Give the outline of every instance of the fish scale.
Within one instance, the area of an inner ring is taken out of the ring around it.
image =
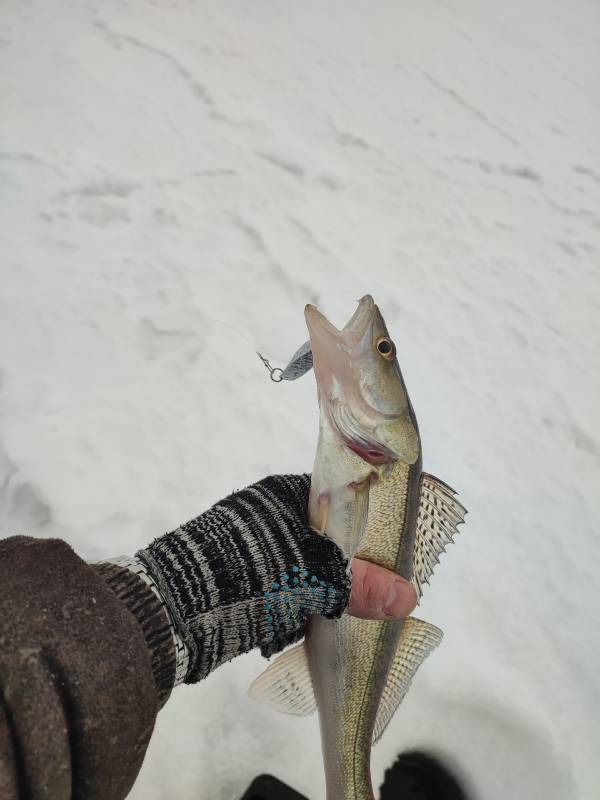
[[[411,558],[414,542],[414,530],[407,522],[408,518],[409,496],[411,486],[418,482],[419,472],[415,468],[397,461],[391,468],[388,474],[370,481],[369,488],[368,513],[365,531],[358,545],[356,556],[402,574],[400,570],[405,551]],[[409,571],[405,578],[410,579],[412,572]]]

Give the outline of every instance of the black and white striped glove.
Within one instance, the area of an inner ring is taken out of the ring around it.
[[[308,525],[307,512],[310,475],[285,475],[268,477],[218,502],[203,514],[160,538],[136,554],[161,594],[186,652],[185,683],[198,682],[221,664],[256,647],[267,657],[302,637],[308,617],[316,613],[331,618],[339,617],[347,606],[350,595],[348,564],[342,552],[330,538],[314,532]]]

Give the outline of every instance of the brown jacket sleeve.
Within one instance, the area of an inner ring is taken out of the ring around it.
[[[0,799],[5,800],[120,800],[127,795],[140,769],[153,728],[159,704],[152,659],[141,625],[96,570],[82,561],[66,543],[55,539],[43,540],[26,537],[14,537],[0,541]]]

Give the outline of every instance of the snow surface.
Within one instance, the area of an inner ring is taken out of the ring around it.
[[[425,467],[456,487],[471,513],[456,546],[444,558],[419,614],[445,630],[445,641],[424,667],[372,758],[376,782],[399,750],[417,745],[440,753],[466,776],[474,799],[592,800],[600,796],[599,461],[600,227],[599,6],[591,0],[344,2],[23,2],[3,3],[1,85],[0,501],[2,532],[63,536],[90,560],[130,552],[239,487],[272,472],[311,469],[316,439],[316,397],[311,374],[295,384],[274,386],[253,351],[258,348],[280,365],[306,338],[302,306],[312,301],[342,324],[366,291],[378,300],[391,330],[422,431]],[[260,771],[274,772],[313,800],[324,796],[317,721],[282,717],[245,699],[246,687],[263,665],[255,653],[224,667],[199,686],[178,688],[161,715],[132,799],[234,800]]]

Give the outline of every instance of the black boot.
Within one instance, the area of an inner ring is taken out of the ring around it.
[[[468,800],[467,796],[455,778],[436,758],[418,751],[413,751],[399,755],[393,765],[385,771],[384,781],[380,790],[380,800]]]
[[[467,796],[455,778],[437,759],[424,753],[414,751],[401,754],[386,772],[380,791],[380,800],[468,800]],[[307,800],[306,798],[273,776],[264,774],[256,777],[240,800]]]
[[[305,797],[281,782],[276,778],[267,774],[263,774],[254,779],[250,786],[240,800],[308,800]]]

